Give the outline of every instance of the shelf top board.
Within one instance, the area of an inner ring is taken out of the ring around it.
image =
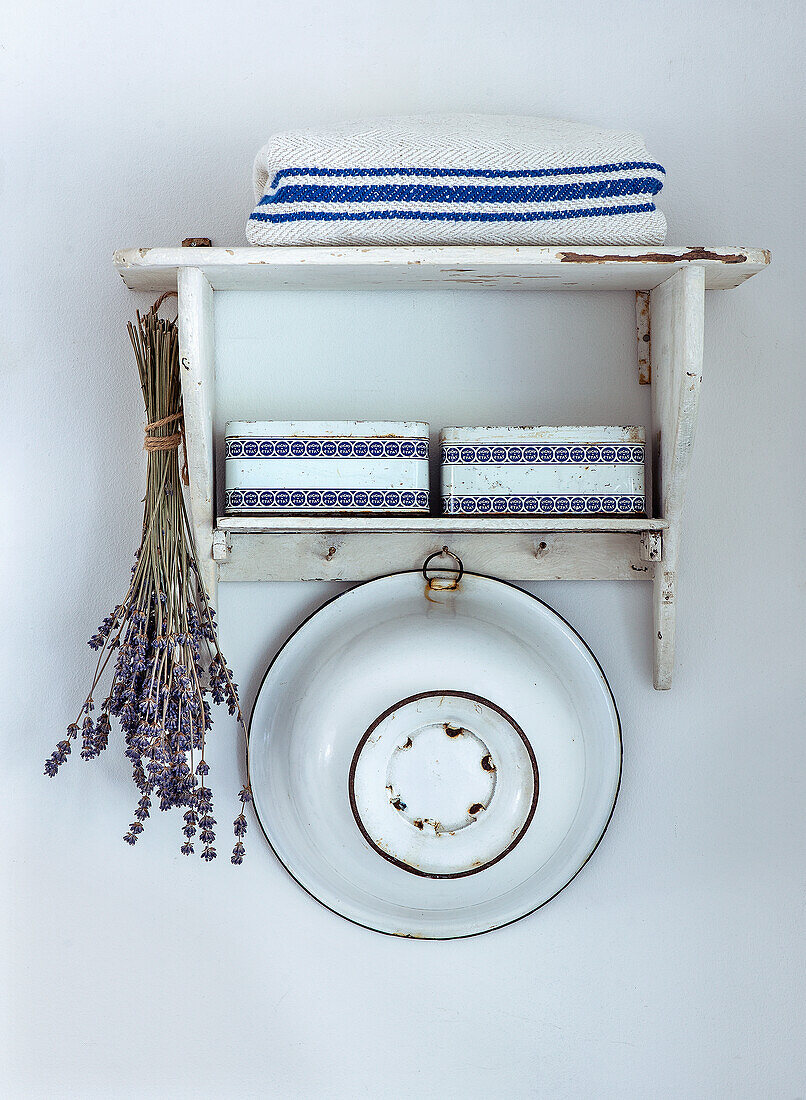
[[[224,516],[217,519],[217,529],[233,533],[304,533],[327,534],[338,532],[382,533],[387,532],[411,532],[446,536],[452,533],[485,533],[492,534],[513,533],[569,532],[636,533],[665,530],[669,524],[663,519],[639,517],[556,517],[548,516],[518,517],[350,516],[257,516]]]
[[[389,247],[157,247],[120,250],[114,253],[114,264],[129,289],[157,291],[176,289],[179,269],[201,268],[214,290],[346,289],[638,290],[650,290],[667,280],[678,269],[695,264],[705,268],[706,289],[729,289],[737,286],[771,263],[769,251],[740,247],[655,247],[421,246]]]

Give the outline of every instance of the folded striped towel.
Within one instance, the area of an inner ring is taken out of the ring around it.
[[[299,130],[277,134],[259,151],[254,168],[256,206],[247,223],[248,242],[261,245],[434,244],[662,244],[667,222],[654,203],[665,177],[665,168],[650,159],[640,135],[543,118],[465,115],[391,118],[352,123],[325,130]]]

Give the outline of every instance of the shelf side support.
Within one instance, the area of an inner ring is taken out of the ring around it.
[[[204,273],[199,268],[184,268],[177,272],[180,368],[189,479],[189,507],[195,543],[202,577],[211,603],[215,608],[217,597],[218,566],[213,557],[213,537],[215,522],[213,413],[215,399],[215,377],[213,315],[213,291]]]
[[[652,464],[654,481],[653,494],[657,516],[668,521],[668,528],[663,535],[662,561],[656,563],[654,581],[654,687],[661,690],[671,687],[674,658],[677,574],[682,512],[695,429],[702,376],[705,286],[705,272],[702,266],[692,265],[679,271],[651,291],[652,411],[653,415]]]

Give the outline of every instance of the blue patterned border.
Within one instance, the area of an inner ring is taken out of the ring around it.
[[[225,458],[270,459],[318,459],[341,458],[374,459],[428,459],[428,440],[420,438],[367,438],[337,437],[331,438],[227,437],[225,441]]]
[[[521,465],[525,464],[536,465],[544,464],[553,465],[628,464],[645,463],[645,445],[600,443],[590,444],[511,444],[492,443],[488,444],[443,444],[441,451],[441,461],[443,465]]]
[[[426,490],[355,489],[249,488],[226,490],[226,510],[230,512],[264,510],[313,512],[317,511],[356,510],[428,512],[430,493]]]
[[[542,495],[450,496],[443,499],[444,513],[449,515],[466,514],[507,513],[593,515],[642,515],[645,510],[644,496],[623,494],[615,495],[540,494]]]

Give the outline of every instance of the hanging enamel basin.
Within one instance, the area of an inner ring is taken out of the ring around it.
[[[467,573],[455,589],[432,591],[419,572],[389,576],[355,587],[319,609],[288,639],[267,672],[254,707],[249,734],[249,771],[257,814],[268,841],[289,873],[322,904],[351,921],[384,933],[439,939],[478,934],[519,919],[547,902],[575,876],[599,843],[614,808],[621,772],[620,724],[612,695],[594,655],[575,631],[547,605],[512,585]]]

